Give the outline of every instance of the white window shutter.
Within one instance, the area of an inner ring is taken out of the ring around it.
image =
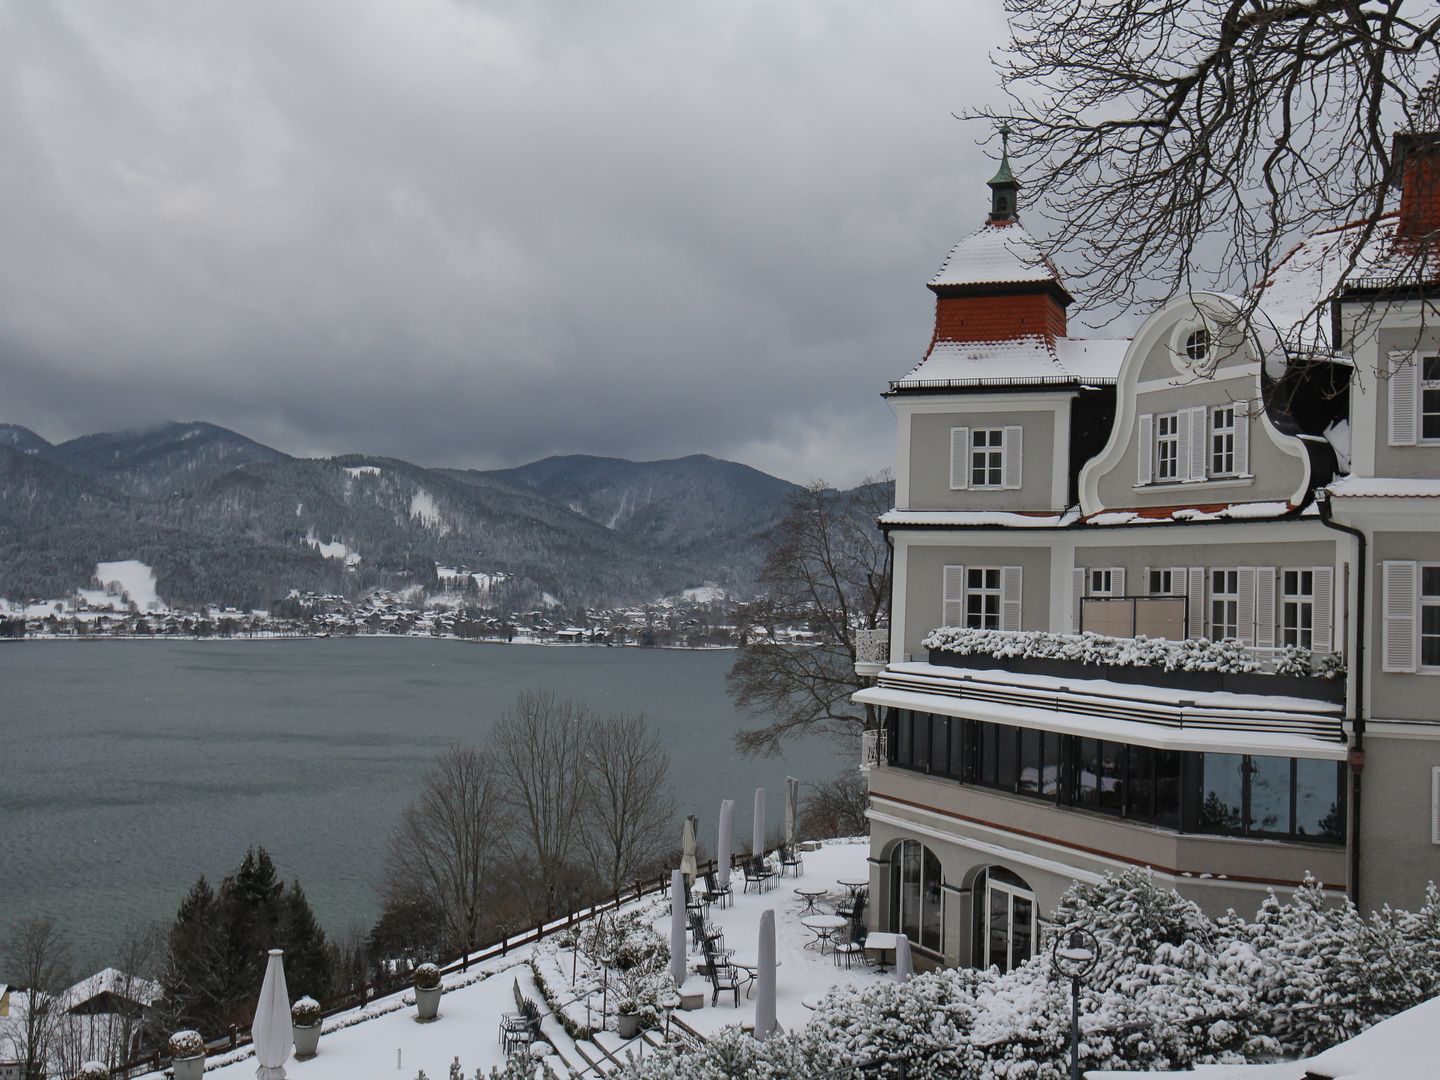
[[[1019,489],[1022,485],[1023,427],[1018,425],[1004,427],[1002,447],[1003,475],[1003,486],[1007,489]]]
[[[1077,567],[1072,570],[1072,594],[1071,633],[1077,634],[1081,632],[1081,618],[1087,570],[1081,567]]]
[[[1433,766],[1432,771],[1432,844],[1440,844],[1440,766]]]
[[[1126,595],[1125,588],[1125,569],[1122,567],[1111,568],[1112,580],[1111,596],[1116,597],[1123,597]]]
[[[1001,614],[1000,629],[1008,631],[1019,631],[1021,626],[1022,568],[1018,566],[1003,566],[1001,570]]]
[[[950,486],[952,490],[961,490],[968,489],[970,446],[970,429],[966,427],[953,427],[951,431],[951,453]]]
[[[1153,482],[1152,464],[1153,454],[1153,435],[1154,419],[1153,414],[1141,414],[1138,421],[1138,454],[1137,485],[1145,485]]]
[[[1182,596],[1186,595],[1187,570],[1183,567],[1173,567],[1169,568],[1172,575],[1172,586],[1170,595],[1178,596]]]
[[[1203,405],[1186,410],[1190,413],[1190,442],[1188,447],[1189,461],[1189,479],[1193,481],[1205,480],[1207,475],[1208,441],[1208,419],[1209,409]]]
[[[1239,636],[1243,645],[1255,646],[1256,571],[1255,567],[1240,567],[1237,571],[1237,616]]]
[[[1144,590],[1146,596],[1156,595],[1152,590],[1151,567],[1147,566],[1142,568],[1142,586]]]
[[[943,568],[943,584],[942,625],[952,627],[964,626],[965,600],[965,571],[963,566],[950,565]]]
[[[1272,567],[1256,567],[1255,572],[1255,644],[1259,647],[1273,647],[1276,643],[1275,631],[1276,621],[1276,569]]]
[[[1191,479],[1190,466],[1191,462],[1190,451],[1192,424],[1192,416],[1189,409],[1180,409],[1176,415],[1177,432],[1176,447],[1176,479],[1183,482]]]
[[[1383,635],[1382,666],[1386,672],[1414,672],[1417,667],[1417,610],[1419,567],[1415,561],[1386,561],[1382,564],[1383,580]]]
[[[1250,425],[1249,427],[1248,402],[1242,401],[1235,403],[1234,420],[1234,470],[1238,476],[1249,476],[1248,449]]]
[[[1206,576],[1204,568],[1193,567],[1188,570],[1187,585],[1187,638],[1198,639],[1205,637],[1205,586]]]
[[[1333,588],[1334,576],[1333,567],[1327,566],[1313,567],[1313,651],[1317,653],[1328,653],[1334,650],[1333,618],[1334,604]]]
[[[1389,380],[1389,446],[1415,445],[1417,441],[1419,370],[1416,356],[1391,352],[1391,372]]]

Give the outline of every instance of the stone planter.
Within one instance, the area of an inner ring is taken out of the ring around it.
[[[317,1054],[322,1025],[318,1023],[313,1025],[292,1025],[295,1054],[295,1060],[300,1061],[308,1060]]]
[[[438,1008],[443,991],[441,987],[426,989],[416,987],[415,991],[417,1008],[416,1022],[429,1023],[438,1019]]]
[[[638,1035],[640,1017],[640,1013],[619,1013],[618,1018],[618,1033],[622,1039],[632,1039]]]
[[[173,1072],[175,1080],[202,1080],[206,1058],[204,1053],[186,1058],[178,1058],[172,1059]]]

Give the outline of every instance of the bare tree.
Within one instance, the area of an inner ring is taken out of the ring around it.
[[[586,727],[586,794],[581,836],[596,882],[611,893],[656,865],[666,850],[677,820],[675,804],[668,782],[669,761],[656,730],[651,727],[643,715],[618,715],[592,718]]]
[[[797,829],[805,839],[825,839],[869,834],[869,823],[866,813],[868,806],[868,788],[859,770],[851,770],[830,781],[815,785],[803,800]]]
[[[547,919],[555,914],[560,881],[576,854],[580,819],[586,796],[586,726],[591,717],[585,706],[557,699],[551,691],[521,692],[513,708],[505,711],[493,731],[496,759],[504,779],[506,798],[512,814],[512,850],[517,864],[533,866]]]
[[[1001,63],[1001,78],[1014,104],[966,113],[1008,123],[1018,156],[1034,155],[1025,170],[1030,199],[1044,201],[1061,226],[1056,250],[1092,306],[1156,301],[1196,288],[1220,287],[1239,294],[1258,283],[1302,234],[1362,218],[1368,224],[1346,233],[1341,280],[1365,269],[1363,253],[1389,224],[1378,222],[1398,174],[1396,158],[1414,145],[1389,133],[1435,129],[1435,75],[1440,62],[1440,12],[1418,0],[1109,0],[1080,4],[1067,0],[1007,0],[1012,40]],[[1431,236],[1403,248],[1408,268],[1390,265],[1387,274],[1433,276]]]
[[[400,825],[389,842],[385,882],[386,904],[426,902],[444,915],[446,935],[455,947],[470,950],[479,944],[489,902],[497,887],[507,828],[499,765],[492,754],[473,747],[454,745],[439,755],[416,798],[403,811]]]
[[[893,505],[893,488],[888,471],[849,492],[835,492],[816,480],[791,496],[786,516],[766,539],[766,559],[760,578],[770,593],[751,607],[745,640],[727,677],[727,689],[740,707],[770,723],[738,733],[736,745],[745,754],[778,754],[783,740],[815,733],[844,741],[877,724],[872,709],[854,705],[849,698],[867,683],[855,673],[855,630],[879,628],[888,622],[892,565],[891,550],[875,520]],[[817,636],[815,646],[797,647],[753,635],[754,627],[804,621]]]
[[[13,925],[4,943],[4,953],[11,976],[26,992],[21,1014],[12,1025],[11,1034],[26,1080],[40,1080],[47,1075],[51,1061],[58,1049],[59,1022],[63,1012],[62,994],[71,976],[71,950],[55,919],[49,916],[24,919]]]

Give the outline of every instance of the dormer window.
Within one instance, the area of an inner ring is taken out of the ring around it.
[[[1209,329],[1201,328],[1190,333],[1186,339],[1185,350],[1187,356],[1192,363],[1202,362],[1208,357],[1210,342]]]

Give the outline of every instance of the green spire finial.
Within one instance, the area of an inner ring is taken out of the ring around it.
[[[988,183],[992,190],[992,207],[989,219],[992,223],[1014,220],[1018,204],[1018,192],[1020,185],[1010,166],[1008,159],[1008,139],[1012,130],[1003,122],[998,130],[1002,140],[1002,160],[996,174]]]

